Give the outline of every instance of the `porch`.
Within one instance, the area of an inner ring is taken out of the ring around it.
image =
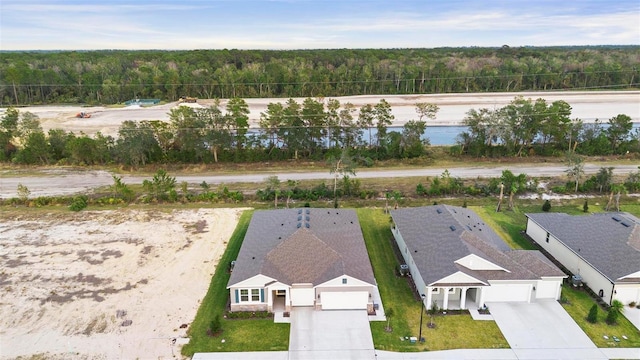
[[[482,303],[482,286],[477,286],[473,287],[467,286],[448,286],[444,287],[440,286],[427,286],[424,301],[425,306],[428,310],[432,305],[435,302],[439,309],[446,310],[453,310],[476,309],[480,308]]]

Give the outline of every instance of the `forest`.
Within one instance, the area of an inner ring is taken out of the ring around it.
[[[129,51],[2,52],[0,59],[0,107],[55,103],[114,104],[137,98],[155,98],[172,102],[182,96],[204,98],[305,97],[329,97],[353,95],[366,95],[486,92],[511,92],[549,90],[625,89],[638,87],[640,76],[640,46],[555,47],[545,48],[504,46],[500,48],[375,49],[294,50],[290,51],[249,50]]]

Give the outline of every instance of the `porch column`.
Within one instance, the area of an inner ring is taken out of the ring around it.
[[[478,287],[477,290],[480,294],[479,293],[479,297],[477,293],[476,294],[477,304],[478,308],[482,308],[484,305],[484,289],[487,287]]]
[[[462,288],[461,289],[460,307],[462,309],[466,309],[466,293],[468,289],[469,288],[464,287]]]
[[[428,310],[431,306],[432,300],[432,295],[433,287],[427,286],[426,289],[426,301],[425,306]]]
[[[448,287],[447,287],[443,289],[444,291],[443,308],[443,310],[447,310],[448,309],[448,305],[449,289]]]

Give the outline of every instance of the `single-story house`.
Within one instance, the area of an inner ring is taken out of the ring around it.
[[[632,302],[640,302],[640,219],[628,213],[602,213],[583,216],[560,213],[537,213],[528,215],[526,233],[555,259],[572,273],[580,275],[583,282],[609,305],[615,298],[625,304]]]
[[[472,306],[483,307],[486,302],[530,302],[539,299],[560,299],[561,284],[566,275],[539,251],[525,250],[512,250],[475,212],[466,208],[443,205],[393,210],[391,214],[393,222],[392,232],[415,284],[418,294],[423,295],[425,306],[430,307],[434,300],[441,309],[467,309]]]
[[[227,286],[230,292],[230,311],[274,311],[274,305],[287,311],[296,306],[312,306],[319,310],[366,309],[373,312],[374,305],[372,300],[376,283],[357,215],[354,210],[306,208],[259,211],[254,212]]]

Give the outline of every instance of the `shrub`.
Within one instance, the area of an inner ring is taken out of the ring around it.
[[[589,208],[588,204],[588,200],[585,199],[583,207],[583,212],[587,213]]]
[[[598,310],[598,305],[596,304],[594,304],[591,308],[587,317],[587,321],[591,323],[595,323],[597,322]]]
[[[88,206],[88,200],[87,196],[81,195],[83,196],[75,196],[73,200],[69,206],[69,209],[76,212],[80,211],[84,209]]]
[[[610,325],[614,325],[618,323],[617,322],[619,312],[614,309],[609,309],[608,313],[607,311],[606,323]]]
[[[636,303],[637,302],[633,301],[629,303],[629,307],[636,307]]]
[[[206,333],[210,336],[216,336],[220,333],[222,332],[222,325],[220,317],[218,313],[211,322],[209,327]]]
[[[551,204],[549,200],[545,200],[544,205],[543,203],[542,210],[545,212],[549,212],[551,208]]]

